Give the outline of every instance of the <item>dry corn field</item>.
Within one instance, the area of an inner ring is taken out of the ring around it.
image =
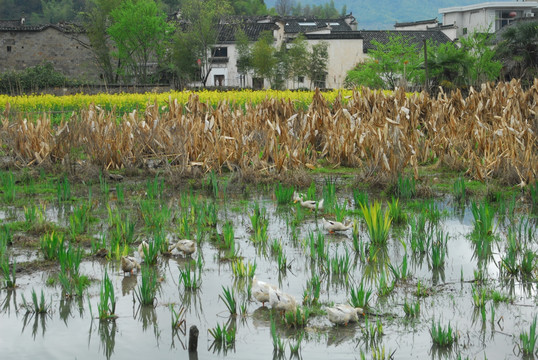
[[[315,167],[322,158],[329,165],[359,168],[366,176],[393,176],[410,167],[418,178],[419,165],[432,163],[438,158],[438,164],[459,171],[466,171],[468,177],[480,180],[498,178],[510,183],[531,183],[536,180],[538,168],[537,138],[538,124],[538,78],[532,88],[524,91],[518,82],[483,85],[480,90],[472,90],[465,99],[459,91],[451,94],[440,93],[435,99],[425,93],[409,95],[399,90],[392,95],[366,89],[354,91],[351,96],[328,102],[316,91],[308,110],[297,109],[291,100],[267,99],[260,103],[239,107],[223,101],[215,107],[200,102],[194,93],[185,105],[172,98],[165,107],[149,104],[143,113],[134,111],[119,119],[117,114],[92,106],[73,113],[69,121],[53,126],[46,112],[35,121],[10,117],[8,105],[3,115],[0,139],[2,148],[23,165],[67,161],[76,150],[84,154],[78,161],[84,159],[104,168],[142,167],[148,159],[161,159],[173,167],[201,166],[204,170],[243,169],[278,173],[304,167]]]

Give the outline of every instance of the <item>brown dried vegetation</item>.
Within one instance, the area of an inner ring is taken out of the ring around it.
[[[375,175],[395,176],[408,166],[418,175],[419,165],[438,159],[440,164],[459,171],[465,170],[468,176],[480,180],[495,177],[510,183],[521,182],[530,183],[536,179],[538,164],[536,132],[538,127],[538,78],[532,88],[524,92],[519,82],[482,85],[480,92],[472,89],[466,99],[457,91],[449,95],[442,92],[434,99],[424,93],[408,96],[402,90],[390,95],[367,89],[356,90],[346,103],[340,98],[328,105],[318,91],[307,111],[297,110],[291,101],[268,99],[257,105],[248,105],[243,108],[224,102],[215,107],[201,103],[196,95],[192,95],[185,106],[170,98],[166,111],[159,111],[157,104],[150,105],[144,113],[131,112],[118,121],[115,112],[106,112],[94,106],[82,110],[58,126],[52,126],[49,115],[43,114],[35,123],[23,119],[13,120],[3,116],[0,140],[5,149],[11,149],[11,156],[27,164],[70,161],[76,149],[84,153],[87,161],[104,168],[143,167],[149,159],[160,160],[174,168],[201,167],[205,170],[239,169],[246,173],[281,174],[287,171],[312,167],[321,159],[332,165],[356,167]]]

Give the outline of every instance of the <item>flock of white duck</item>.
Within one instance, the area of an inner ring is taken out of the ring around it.
[[[264,306],[267,301],[271,307],[277,311],[283,312],[290,311],[295,312],[297,308],[297,301],[293,295],[285,293],[272,284],[258,280],[254,275],[252,285],[252,296]],[[359,314],[364,315],[363,309],[358,307],[356,308],[346,304],[337,304],[333,306],[325,308],[329,321],[337,325],[346,325],[352,322],[357,322],[359,318]]]
[[[266,302],[274,309],[281,312],[291,311],[295,312],[297,308],[297,301],[294,296],[284,292],[274,285],[259,280],[254,276],[252,284],[252,296],[264,306]],[[347,304],[337,304],[333,306],[325,308],[329,321],[338,325],[346,325],[351,322],[358,322],[358,314],[364,314],[363,308],[353,307]],[[169,246],[168,250],[169,254],[176,251],[188,257],[196,251],[196,242],[191,240],[180,240],[176,243]],[[300,205],[311,210],[322,211],[324,200],[317,201],[311,200],[304,200],[307,195],[294,192],[293,197],[294,202],[299,202]],[[329,220],[322,218],[323,226],[330,234],[339,231],[345,231],[352,228],[352,224]],[[121,261],[121,267],[123,272],[132,274],[134,270],[140,271],[140,262],[133,256],[122,256]],[[138,247],[138,254],[143,262],[146,253],[149,249],[149,244],[144,240]]]
[[[144,240],[139,244],[137,251],[141,260],[140,262],[135,256],[121,256],[121,268],[124,273],[130,273],[132,274],[134,270],[140,271],[141,267],[139,263],[145,259],[146,254],[149,250],[149,244]],[[189,256],[195,252],[197,248],[196,242],[192,240],[180,240],[176,243],[169,246],[167,251],[172,254],[175,252],[181,253],[185,256]]]

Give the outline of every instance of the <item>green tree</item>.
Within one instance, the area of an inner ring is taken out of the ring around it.
[[[177,80],[176,87],[180,89],[185,87],[193,81],[200,79],[200,70],[197,61],[198,57],[196,39],[192,37],[190,33],[176,33],[172,49],[172,54],[171,65]]]
[[[219,33],[221,29],[220,22],[225,16],[231,14],[232,9],[228,1],[222,0],[184,0],[181,9],[181,16],[178,31],[178,36],[182,36],[186,38],[178,43],[186,43],[190,42],[194,47],[194,52],[200,61],[200,75],[203,86],[205,86],[213,65],[212,57],[213,47],[218,42]],[[187,58],[192,55],[190,50],[184,54]],[[179,57],[181,53],[176,51]]]
[[[268,79],[271,81],[277,60],[275,57],[275,49],[273,45],[274,38],[272,32],[266,31],[261,34],[259,39],[254,44],[252,50],[252,67],[256,76],[261,78]]]
[[[451,42],[436,46],[428,42],[428,62],[429,76],[432,83],[432,87],[441,86],[450,89],[466,85],[469,76],[472,59],[469,55],[468,52]]]
[[[311,86],[323,88],[325,84],[327,74],[328,58],[329,57],[328,50],[328,43],[324,42],[320,42],[312,46],[312,51],[309,57],[308,71],[309,77],[311,81]]]
[[[394,35],[389,37],[388,42],[384,44],[373,40],[372,43],[376,48],[369,51],[369,59],[348,72],[346,82],[348,86],[354,86],[361,85],[376,88],[384,88],[393,89],[402,82],[405,84],[409,81],[416,84],[420,83],[424,76],[422,50],[415,45],[410,43],[409,40],[400,35]]]
[[[498,79],[502,67],[502,63],[495,59],[495,51],[492,47],[491,36],[488,32],[481,32],[475,31],[467,37],[460,40],[462,50],[470,60],[470,63],[468,75],[468,85],[479,85],[484,82]]]
[[[263,0],[231,0],[231,5],[233,8],[234,14],[239,15],[263,15],[267,14],[267,9],[265,4]]]
[[[252,57],[251,50],[249,44],[249,40],[245,32],[240,28],[235,35],[236,44],[237,62],[237,70],[241,77],[241,87],[244,87],[246,83],[246,78],[249,72],[252,68]]]
[[[533,79],[538,76],[538,20],[530,21],[520,22],[501,29],[501,40],[496,47],[496,58],[500,60],[504,65],[505,76],[508,78],[521,78],[526,85],[532,85]]]
[[[117,47],[117,51],[116,56],[125,64],[124,68],[128,70],[128,75],[132,75],[137,82],[148,83],[148,66],[151,60],[155,59],[158,61],[163,58],[165,47],[165,41],[168,37],[172,29],[166,22],[166,16],[160,12],[156,3],[152,0],[127,0],[122,2],[120,6],[112,10],[110,14],[113,21],[112,25],[107,30]]]
[[[122,63],[118,63],[116,67],[113,64],[111,45],[107,31],[111,21],[110,14],[112,10],[119,6],[121,0],[88,0],[86,11],[82,14],[83,24],[89,40],[89,44],[82,44],[91,49],[94,55],[96,64],[101,71],[105,82],[110,83],[114,83],[118,81],[116,70]]]
[[[40,23],[44,24],[49,23],[53,24],[62,21],[68,21],[73,20],[75,16],[74,5],[72,0],[41,0],[41,13],[32,13],[32,22],[36,23]]]
[[[310,52],[309,54],[307,43],[304,36],[300,35],[292,41],[288,50],[289,71],[289,75],[292,79],[293,83],[297,80],[298,77],[303,77],[308,75],[308,71]]]

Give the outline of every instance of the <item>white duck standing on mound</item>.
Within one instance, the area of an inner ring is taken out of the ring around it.
[[[297,305],[297,301],[292,295],[285,293],[278,289],[274,289],[270,288],[269,291],[269,302],[272,308],[282,312],[291,311],[296,311]]]
[[[124,274],[128,272],[132,275],[134,269],[137,269],[137,271],[140,271],[141,267],[137,260],[133,257],[127,256],[122,256],[121,259],[121,268],[124,273]]]
[[[168,251],[170,252],[174,249],[175,249],[183,253],[185,256],[193,254],[196,250],[197,249],[196,242],[192,240],[188,240],[184,239],[186,240],[179,240],[176,244],[169,246]]]
[[[324,199],[319,200],[321,201],[309,200],[303,200],[303,198],[304,194],[300,194],[294,193],[293,196],[294,203],[299,202],[301,206],[302,206],[311,210],[323,210],[323,207]]]
[[[346,325],[350,322],[358,322],[358,314],[364,314],[363,309],[359,307],[355,308],[347,304],[336,304],[335,306],[326,308],[327,313],[329,321],[337,325]]]
[[[328,220],[324,218],[322,218],[323,226],[329,233],[333,233],[337,231],[345,231],[352,228],[353,224],[351,222],[347,224],[345,224],[341,222],[330,220]]]
[[[276,286],[265,282],[257,280],[256,276],[254,276],[252,282],[252,294],[253,296],[257,301],[262,303],[262,306],[265,306],[265,302],[269,302],[270,299],[269,294],[271,289],[273,290],[277,290]]]

